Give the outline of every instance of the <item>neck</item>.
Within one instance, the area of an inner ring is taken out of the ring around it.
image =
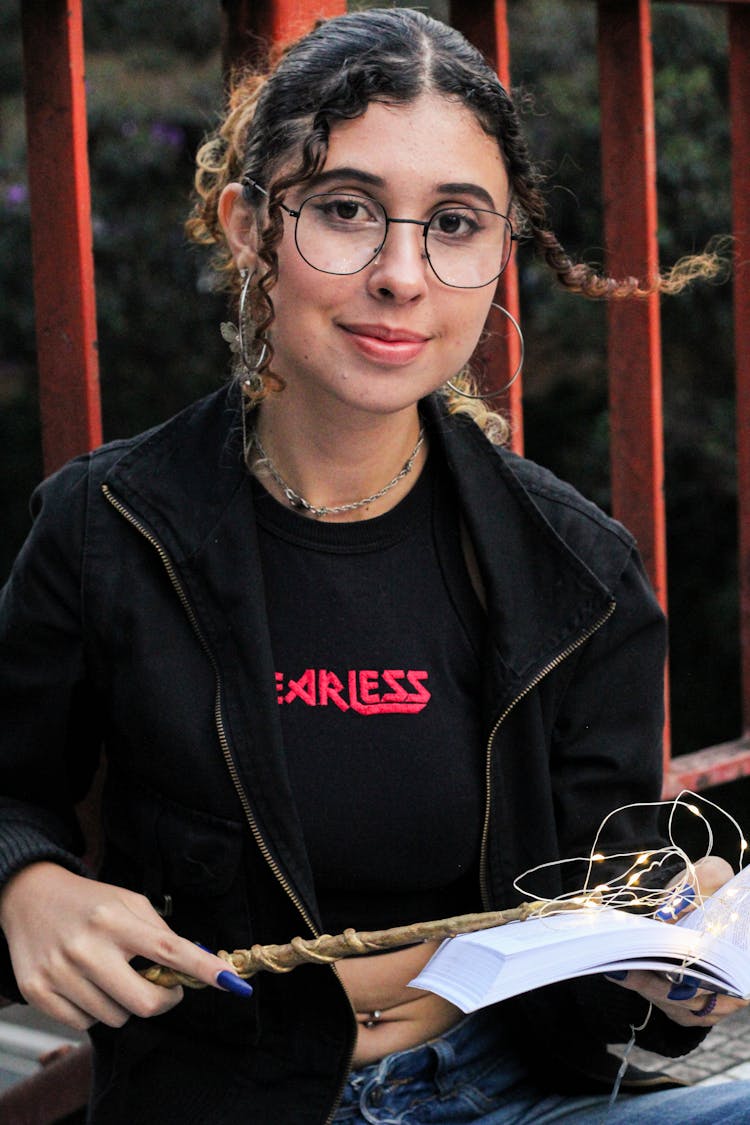
[[[346,511],[312,512],[292,501],[297,510],[314,518],[343,522],[372,518],[389,510],[405,496],[417,480],[426,458],[425,442],[414,452],[419,440],[421,424],[416,407],[392,415],[361,418],[346,427],[332,424],[330,419],[303,419],[295,417],[293,410],[285,411],[285,402],[264,402],[256,414],[255,429],[267,460],[263,460],[256,445],[249,450],[249,465],[264,487],[282,503],[290,504],[290,499],[277,477],[281,477],[294,493],[316,509],[332,509],[347,505],[357,505]],[[394,484],[395,479],[413,456],[411,468]]]

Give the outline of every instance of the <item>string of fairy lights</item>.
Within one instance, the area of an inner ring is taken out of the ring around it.
[[[740,873],[745,865],[748,842],[737,820],[718,804],[689,790],[682,790],[674,799],[656,802],[626,804],[611,811],[602,821],[588,855],[541,864],[527,870],[514,881],[514,887],[526,897],[539,903],[541,916],[554,916],[557,907],[566,903],[593,910],[637,908],[640,912],[667,922],[676,921],[690,905],[699,912],[697,933],[718,937],[740,919],[738,908],[744,900],[750,898],[750,886],[724,886],[706,898],[701,894],[699,871],[700,862],[714,855],[714,832],[705,810],[712,809],[730,822],[736,832],[738,843],[737,868]],[[666,832],[668,842],[662,849],[607,853],[601,848],[601,841],[614,818],[629,811],[651,807],[668,809]],[[568,891],[553,899],[544,898],[533,893],[526,885],[536,873],[545,869],[578,863],[585,865],[586,876],[581,887]],[[680,809],[701,820],[706,833],[706,842],[703,855],[693,860],[675,838],[675,821]],[[601,1123],[609,1120],[639,1031],[647,1026],[654,1007],[649,1002],[644,1020],[640,1025],[631,1025],[631,1036],[622,1053],[620,1066]],[[682,862],[682,873],[665,887],[644,886],[646,877],[674,858]],[[597,872],[605,862],[611,868],[619,863],[622,867],[618,874],[601,882]],[[685,957],[676,978],[688,971],[698,955]],[[705,903],[710,901],[710,909],[706,912]]]
[[[714,854],[714,831],[704,809],[712,809],[730,822],[737,835],[737,869],[742,870],[745,864],[748,842],[737,820],[718,804],[689,790],[682,790],[674,799],[655,802],[626,804],[611,811],[601,822],[588,855],[553,861],[530,868],[515,879],[514,886],[526,898],[544,904],[541,913],[553,915],[558,904],[572,903],[583,908],[598,909],[605,907],[622,909],[637,908],[639,912],[670,921],[676,919],[687,903],[686,892],[690,892],[691,905],[700,909],[705,901],[700,891],[699,863]],[[659,850],[606,853],[601,847],[601,842],[612,821],[622,814],[645,808],[668,808],[666,831],[668,843]],[[583,885],[551,899],[536,894],[527,887],[533,876],[544,869],[575,864],[584,865],[586,873]],[[701,820],[706,833],[704,854],[693,860],[676,839],[675,820],[680,809]],[[706,930],[717,935],[737,919],[734,901],[743,891],[729,887],[712,895],[712,918],[706,922]],[[645,881],[648,875],[674,859],[681,861],[683,868],[680,876],[665,887],[649,887]],[[597,869],[606,863],[610,868],[620,865],[618,873],[604,881],[599,881]],[[726,907],[725,916],[721,918],[720,906]]]

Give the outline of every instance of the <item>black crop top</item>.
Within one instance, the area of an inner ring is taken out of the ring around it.
[[[484,808],[483,760],[479,727],[480,662],[485,617],[468,578],[460,545],[457,503],[449,477],[432,456],[413,489],[395,508],[378,518],[345,524],[315,522],[277,503],[257,481],[253,481],[280,717],[291,783],[303,827],[325,929],[335,933],[348,926],[374,929],[479,909],[478,854]]]

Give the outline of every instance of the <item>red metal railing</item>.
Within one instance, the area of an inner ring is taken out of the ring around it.
[[[37,332],[45,466],[48,471],[100,441],[94,294],[84,92],[81,0],[22,0]],[[598,0],[598,25],[607,267],[612,273],[647,276],[656,270],[656,173],[649,1],[645,0]],[[732,188],[736,267],[734,287],[736,348],[740,604],[743,734],[735,741],[671,759],[666,741],[666,793],[672,794],[684,785],[694,790],[750,774],[750,359],[750,0],[703,0],[724,5],[728,12],[733,163]],[[664,606],[667,599],[663,469],[659,301],[655,298],[610,305],[608,324],[613,512],[636,533],[652,581]],[[343,12],[345,0],[223,0],[224,56],[227,66],[254,56],[259,43],[289,40],[319,17]],[[508,83],[510,66],[505,0],[454,0],[450,20],[483,49]],[[502,386],[518,364],[517,343],[509,337],[490,374],[493,385]],[[498,299],[518,318],[518,283],[514,264],[498,286]],[[509,392],[506,405],[514,420],[516,449],[522,444],[520,379]],[[628,167],[627,192],[623,191],[622,168]]]
[[[347,7],[346,0],[221,0],[222,10],[222,50],[225,67],[228,71],[234,65],[253,61],[268,43],[284,44],[292,41],[309,29],[317,19],[331,17],[345,12]]]
[[[29,188],[32,219],[32,243],[40,404],[45,469],[49,472],[73,456],[101,443],[101,420],[96,343],[96,320],[87,139],[82,13],[82,2],[68,3],[63,0],[24,0],[22,8]]]
[[[666,795],[671,796],[684,786],[695,790],[750,775],[750,3],[746,0],[730,0],[728,5],[730,102],[732,153],[732,198],[734,249],[734,310],[736,377],[737,471],[739,526],[738,559],[743,734],[738,739],[675,758],[669,764],[665,787]]]
[[[651,13],[649,0],[621,1],[599,4],[598,39],[605,247],[607,268],[612,276],[653,277],[659,269],[653,69],[651,51]],[[608,307],[608,378],[610,413],[610,462],[613,511],[634,534],[659,601],[667,610],[667,574],[664,475],[660,303],[657,293],[639,301],[611,302]],[[665,769],[670,763],[669,678],[665,677],[666,721],[664,735]],[[623,97],[621,75],[628,75],[628,97]],[[623,190],[622,168],[628,168],[627,191]]]

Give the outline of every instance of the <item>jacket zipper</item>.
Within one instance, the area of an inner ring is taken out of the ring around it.
[[[549,674],[585,643],[602,627],[615,611],[616,603],[614,598],[609,604],[606,612],[590,627],[543,668],[508,705],[497,719],[491,731],[487,742],[485,768],[485,811],[480,850],[480,892],[483,905],[487,911],[491,908],[487,871],[487,852],[491,814],[491,771],[493,743],[498,730],[515,706],[524,698]]]
[[[110,490],[106,484],[102,484],[102,492],[112,507],[150,543],[156,551],[194,632],[214,671],[216,686],[214,709],[214,718],[223,757],[253,837],[262,855],[280,886],[296,908],[313,935],[319,937],[320,933],[303,904],[274,859],[260,831],[234,760],[225,730],[221,708],[221,699],[223,684],[218,664],[206,639],[168,553],[160,542]],[[325,1124],[330,1125],[342,1096],[346,1081],[345,1077],[338,1090]],[[350,1070],[356,1045],[356,1021],[352,1010],[354,1036],[349,1052],[346,1068],[346,1076]],[[341,988],[344,988],[335,966],[331,965]]]
[[[214,709],[214,718],[223,757],[254,839],[268,865],[284,891],[295,906],[315,937],[321,936],[302,903],[274,859],[259,829],[232,755],[225,729],[221,708],[222,678],[215,658],[207,642],[170,557],[164,547],[156,538],[112,493],[107,485],[103,483],[102,491],[108,501],[156,550],[193,630],[214,671],[216,686]]]

